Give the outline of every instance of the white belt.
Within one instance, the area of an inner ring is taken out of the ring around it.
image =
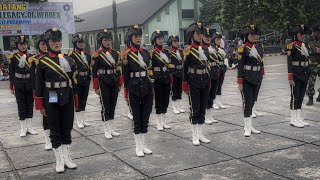
[[[113,69],[108,70],[100,69],[99,68],[98,73],[102,75],[103,74],[114,74],[117,72],[115,71],[117,70]]]
[[[208,64],[211,66],[217,66],[217,63],[216,62],[212,62]]]
[[[189,66],[188,73],[202,75],[202,74],[206,74],[207,72],[207,70],[205,69],[198,69],[190,68]]]
[[[50,88],[64,88],[68,86],[68,85],[67,81],[61,82],[47,82],[46,80],[45,85],[45,87]]]
[[[224,65],[224,62],[220,62],[219,65]]]
[[[163,71],[167,71],[169,69],[166,67],[154,67],[154,71],[158,72]]]
[[[181,65],[176,65],[172,64],[171,67],[177,69],[182,69],[184,67]]]
[[[88,74],[87,70],[86,72],[78,72],[78,75],[83,76],[87,76]]]
[[[15,77],[22,79],[26,79],[30,78],[30,74],[29,73],[27,74],[23,74],[15,73]]]
[[[130,76],[131,78],[138,77],[146,77],[147,76],[147,72],[146,71],[142,71],[140,72],[130,72]]]
[[[306,61],[300,61],[302,62],[298,61],[292,61],[292,65],[295,66],[301,66],[305,67],[309,65],[310,64]]]
[[[254,71],[260,71],[261,67],[259,66],[255,66],[245,65],[244,68],[245,70]]]

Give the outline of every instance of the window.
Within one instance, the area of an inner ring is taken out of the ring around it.
[[[163,33],[164,39],[165,44],[166,43],[168,39],[168,31],[160,31]]]
[[[90,46],[93,46],[93,39],[91,35],[90,38]]]
[[[170,14],[170,10],[168,6],[166,9],[165,7],[165,14],[168,15]]]
[[[192,9],[183,9],[182,12],[182,18],[184,18],[193,19],[194,17],[194,10]]]
[[[122,45],[122,37],[120,33],[119,36],[119,44]]]
[[[157,17],[157,22],[161,22],[161,15],[160,13]]]

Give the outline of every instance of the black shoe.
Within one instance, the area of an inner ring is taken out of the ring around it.
[[[320,91],[319,94],[316,100],[318,102],[320,102]]]
[[[313,97],[309,97],[309,99],[307,103],[305,104],[308,106],[314,105],[313,104]],[[318,100],[318,99],[317,98],[317,100]]]

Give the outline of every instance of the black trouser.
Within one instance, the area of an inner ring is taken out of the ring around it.
[[[16,88],[13,90],[15,91],[15,95],[18,107],[19,120],[24,120],[28,118],[32,118],[33,116],[33,103],[34,101],[33,96],[33,92],[34,91],[30,90]]]
[[[213,102],[216,97],[216,93],[218,85],[218,79],[214,80],[214,79],[209,80],[211,81],[211,83],[209,95],[207,109],[213,108]]]
[[[257,84],[258,88],[257,86],[257,91],[254,92],[257,93],[253,96],[256,98],[252,100],[255,102],[257,102],[258,95],[261,87],[261,83],[260,82],[258,86]]]
[[[178,77],[174,75],[172,75],[173,77],[172,93],[172,101],[175,101],[179,99],[182,99],[182,77]]]
[[[191,110],[190,119],[191,124],[203,124],[205,120],[205,116],[206,110],[208,104],[209,90],[209,83],[206,87],[198,88],[196,87],[191,84],[189,84],[189,101]]]
[[[129,106],[133,116],[133,124],[134,132],[135,134],[146,133],[148,132],[148,127],[150,114],[152,110],[153,98],[152,89],[150,88],[149,92],[146,96],[142,97],[134,95],[134,94],[129,91]]]
[[[89,85],[87,86],[78,85],[77,87],[78,99],[78,107],[77,112],[84,111],[85,111],[85,109],[87,101],[89,90]]]
[[[155,100],[155,104],[156,114],[160,114],[168,112],[167,111],[167,109],[169,104],[170,92],[171,90],[170,83],[166,84],[163,83],[158,81],[159,80],[155,80],[154,84]]]
[[[219,75],[218,81],[217,92],[216,90],[216,95],[221,95],[222,86],[224,81],[225,76],[225,72],[221,72]]]
[[[243,91],[241,92],[242,98],[244,105],[244,117],[246,118],[251,116],[252,114],[252,109],[253,107],[259,91],[259,85],[256,85],[246,80],[244,80],[243,83]]]
[[[298,78],[294,77],[295,86],[290,85],[291,93],[290,109],[293,110],[301,109],[303,101],[304,96],[307,88],[307,82],[305,82],[301,80]]]
[[[53,148],[57,148],[63,144],[71,144],[72,140],[71,139],[71,131],[73,127],[74,117],[74,111],[75,111],[73,98],[66,104],[61,106],[61,105],[54,103],[50,103],[46,101],[44,104],[45,106],[45,110],[50,130],[50,137]]]
[[[46,116],[42,116],[43,118],[42,117],[43,129],[45,130],[49,129],[49,126],[48,121]]]
[[[115,109],[117,102],[118,95],[119,89],[117,85],[113,86],[109,86],[100,80],[100,102],[102,106],[101,114],[102,118],[102,121],[107,121],[111,119],[114,119]]]

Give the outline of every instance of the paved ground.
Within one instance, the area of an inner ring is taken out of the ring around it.
[[[34,120],[34,126],[38,130],[39,135],[20,138],[19,133],[20,126],[17,117],[17,109],[14,97],[7,92],[7,82],[0,82],[0,179],[129,179],[188,179],[192,180],[199,179],[268,179],[320,179],[320,102],[312,107],[305,107],[305,118],[312,126],[300,129],[290,127],[288,122],[289,108],[289,88],[287,80],[285,56],[266,57],[266,74],[259,98],[258,109],[262,111],[264,116],[260,118],[254,119],[254,125],[264,133],[258,135],[254,135],[248,138],[243,137],[243,119],[240,95],[236,85],[235,70],[229,70],[223,87],[223,99],[227,106],[227,110],[217,110],[215,117],[220,123],[205,126],[205,133],[212,143],[196,147],[190,142],[191,132],[187,113],[178,115],[173,114],[170,107],[169,113],[171,129],[159,133],[155,128],[155,121],[152,114],[150,125],[148,143],[154,153],[143,158],[135,157],[134,144],[130,120],[126,118],[127,108],[123,100],[122,92],[116,110],[117,130],[121,133],[120,137],[109,140],[104,139],[100,117],[100,105],[97,96],[91,92],[88,102],[87,114],[91,127],[82,130],[75,128],[72,133],[73,139],[72,156],[78,166],[78,170],[67,170],[62,175],[54,172],[55,165],[53,152],[44,150],[44,138],[38,111]]]

